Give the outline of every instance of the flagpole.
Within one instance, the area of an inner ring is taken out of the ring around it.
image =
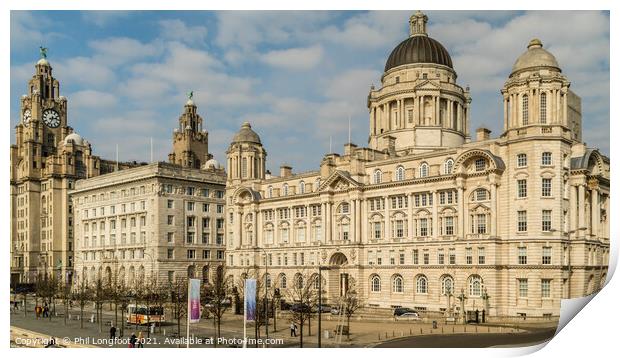
[[[243,329],[244,335],[243,344],[243,348],[247,348],[247,334],[246,330],[247,314],[247,307],[245,300],[246,300],[245,295],[245,291],[244,294],[244,312]],[[247,282],[244,284],[247,285]]]
[[[186,342],[186,348],[189,348],[189,344],[190,324],[190,314],[191,316],[190,308],[191,310],[190,304],[191,282],[189,277],[188,279],[188,284],[187,303],[187,315],[186,313],[187,319]]]
[[[348,121],[348,143],[351,143],[351,117],[349,114]]]

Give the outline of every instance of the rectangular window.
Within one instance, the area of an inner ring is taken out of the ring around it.
[[[217,260],[224,260],[224,251],[220,250],[218,250],[217,253]]]
[[[456,263],[456,258],[455,249],[449,249],[449,264],[451,265],[455,265]]]
[[[453,217],[446,217],[444,218],[445,222],[445,235],[453,235],[454,233],[454,224]]]
[[[190,227],[194,227],[195,225],[195,217],[189,216],[187,218],[187,226]]]
[[[517,180],[517,193],[519,198],[523,198],[527,197],[527,180],[523,179],[519,179],[521,180]]]
[[[173,259],[174,257],[174,249],[168,249],[167,252],[167,258],[169,259]]]
[[[484,171],[486,168],[486,160],[482,158],[478,158],[480,159],[476,159],[475,164],[475,170],[479,172],[482,171]]]
[[[223,213],[224,211],[224,205],[218,204],[216,208],[216,212],[219,213]]]
[[[428,236],[428,220],[425,218],[423,218],[419,220],[420,226],[420,236]]]
[[[195,206],[195,203],[193,202],[187,202],[187,210],[189,211],[193,211]]]
[[[210,250],[203,250],[202,253],[203,253],[203,257],[201,258],[206,259],[210,259]]]
[[[396,231],[396,236],[397,238],[401,238],[405,235],[404,234],[403,220],[397,220],[395,221]]]
[[[552,153],[550,152],[543,152],[542,155],[542,159],[541,164],[544,166],[548,166],[552,165]]]
[[[187,258],[190,259],[194,259],[195,257],[195,250],[187,250]]]
[[[522,298],[527,298],[528,296],[528,280],[526,279],[518,279],[519,293],[519,297]]]
[[[168,232],[167,235],[167,242],[169,243],[173,243],[174,241],[174,233],[170,232]]]
[[[172,215],[168,215],[167,218],[167,224],[169,225],[173,225],[174,223],[174,216]]]
[[[439,265],[443,265],[444,263],[444,255],[443,251],[439,251],[438,254],[438,263]]]
[[[547,246],[544,246],[542,250],[542,264],[546,265],[550,265],[551,263],[552,248]]]
[[[424,253],[423,256],[424,264],[427,265],[430,263],[430,258],[429,253]]]
[[[483,247],[479,247],[478,250],[478,264],[480,265],[484,265],[485,263],[485,248]]]
[[[374,238],[376,239],[380,239],[381,237],[381,224],[380,222],[376,222],[372,225],[374,225]]]
[[[542,196],[545,197],[551,197],[551,193],[552,179],[550,178],[543,178],[542,181]]]
[[[541,297],[544,298],[550,298],[551,296],[551,280],[549,279],[542,279],[541,282]]]
[[[467,264],[471,265],[473,262],[472,252],[472,248],[466,248],[466,264]]]
[[[527,248],[525,247],[518,247],[518,264],[524,265],[527,264]]]
[[[518,154],[517,157],[517,167],[523,167],[527,166],[527,158],[526,154]]]
[[[191,243],[190,244],[194,242],[194,233],[192,232],[187,232],[187,243]]]
[[[477,214],[476,221],[477,219],[477,233],[480,234],[486,234],[487,231],[486,228],[487,227],[486,222],[487,215],[485,214]]]
[[[202,243],[205,244],[209,244],[210,242],[210,237],[209,233],[202,233]]]
[[[399,256],[399,263],[400,265],[404,265],[405,263],[405,255],[404,253],[400,253]]]
[[[520,232],[526,232],[527,230],[527,211],[517,211],[517,218],[518,216],[517,223],[517,231]]]
[[[552,211],[550,210],[542,210],[542,231],[547,232],[551,231],[551,223]]]
[[[172,208],[174,207],[174,201],[172,200],[167,200],[167,208],[171,209]]]
[[[209,212],[210,206],[208,203],[203,203],[202,206],[202,211],[205,212]]]
[[[416,248],[414,251],[413,249],[413,263],[414,265],[418,265],[419,261],[419,252]]]

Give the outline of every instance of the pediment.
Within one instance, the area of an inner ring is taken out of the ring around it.
[[[440,90],[440,86],[437,84],[428,80],[421,83],[416,86],[415,87],[416,90],[432,90],[430,91]]]
[[[343,191],[347,190],[352,187],[360,187],[361,185],[360,183],[351,178],[347,172],[336,170],[327,179],[324,183],[320,186],[319,191],[332,190],[339,191]]]

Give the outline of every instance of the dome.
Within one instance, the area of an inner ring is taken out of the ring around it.
[[[418,10],[409,20],[410,28],[410,37],[396,46],[389,56],[385,66],[385,72],[395,67],[408,64],[424,63],[437,64],[453,68],[452,60],[448,52],[443,45],[436,40],[428,36],[426,32],[426,24],[428,17]]]
[[[209,159],[203,166],[203,169],[208,169],[212,167],[215,168],[219,168],[220,166],[218,161],[212,158],[213,159]]]
[[[261,144],[260,138],[257,133],[252,130],[249,122],[244,122],[241,127],[241,129],[237,132],[233,138],[232,143],[245,142],[250,142],[252,143]]]
[[[43,65],[48,66],[50,65],[47,59],[46,58],[42,58],[38,60],[37,65]]]
[[[84,140],[79,134],[75,133],[71,133],[65,137],[64,142],[65,144],[69,144],[70,139],[72,142],[77,145],[83,146],[85,142]]]
[[[188,99],[186,103],[186,106],[195,106],[194,101],[192,99]]]
[[[543,48],[542,42],[538,39],[532,39],[528,45],[527,49],[516,61],[512,69],[512,73],[522,70],[535,67],[551,67],[561,71],[561,70],[555,56]]]

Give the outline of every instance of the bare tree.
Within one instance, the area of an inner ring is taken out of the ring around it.
[[[188,282],[187,278],[183,277],[179,277],[174,281],[170,283],[170,296],[173,309],[173,318],[177,320],[177,336],[180,337],[181,335],[181,319],[185,316],[187,309],[187,300]]]
[[[318,296],[318,292],[315,288],[313,276],[305,272],[303,273],[297,273],[294,277],[293,281],[290,286],[286,291],[286,294],[294,304],[294,306],[291,310],[293,322],[299,325],[300,329],[300,348],[303,348],[304,324],[313,316],[312,307],[316,304]]]
[[[215,344],[217,347],[217,342],[221,335],[221,324],[222,318],[225,312],[230,306],[228,299],[232,288],[232,283],[229,277],[227,277],[224,266],[218,266],[212,285],[203,285],[203,295],[205,302],[208,302],[206,306],[207,307],[207,311],[213,315],[216,326],[216,335]]]
[[[58,282],[53,274],[40,274],[37,276],[36,287],[36,296],[41,298],[45,304],[49,304],[47,313],[50,322],[52,318],[51,307],[54,306],[54,302],[55,296],[58,290]]]
[[[60,294],[60,297],[64,306],[64,325],[67,325],[67,321],[69,312],[69,302],[71,298],[71,284],[67,282],[61,281],[59,283],[59,288],[58,290]]]
[[[96,320],[98,324],[100,334],[102,331],[102,313],[103,305],[106,299],[106,292],[104,284],[102,278],[98,277],[94,285],[94,296],[93,298],[95,303],[96,315]]]
[[[345,291],[343,295],[340,299],[340,304],[347,319],[347,339],[350,340],[350,320],[352,316],[362,305],[362,301],[358,294],[355,280],[351,277],[349,277],[348,284]]]
[[[79,303],[80,311],[80,328],[83,328],[84,308],[88,301],[92,298],[92,294],[91,290],[86,281],[84,276],[82,276],[81,280],[77,282],[73,289],[72,296],[73,300]]]

